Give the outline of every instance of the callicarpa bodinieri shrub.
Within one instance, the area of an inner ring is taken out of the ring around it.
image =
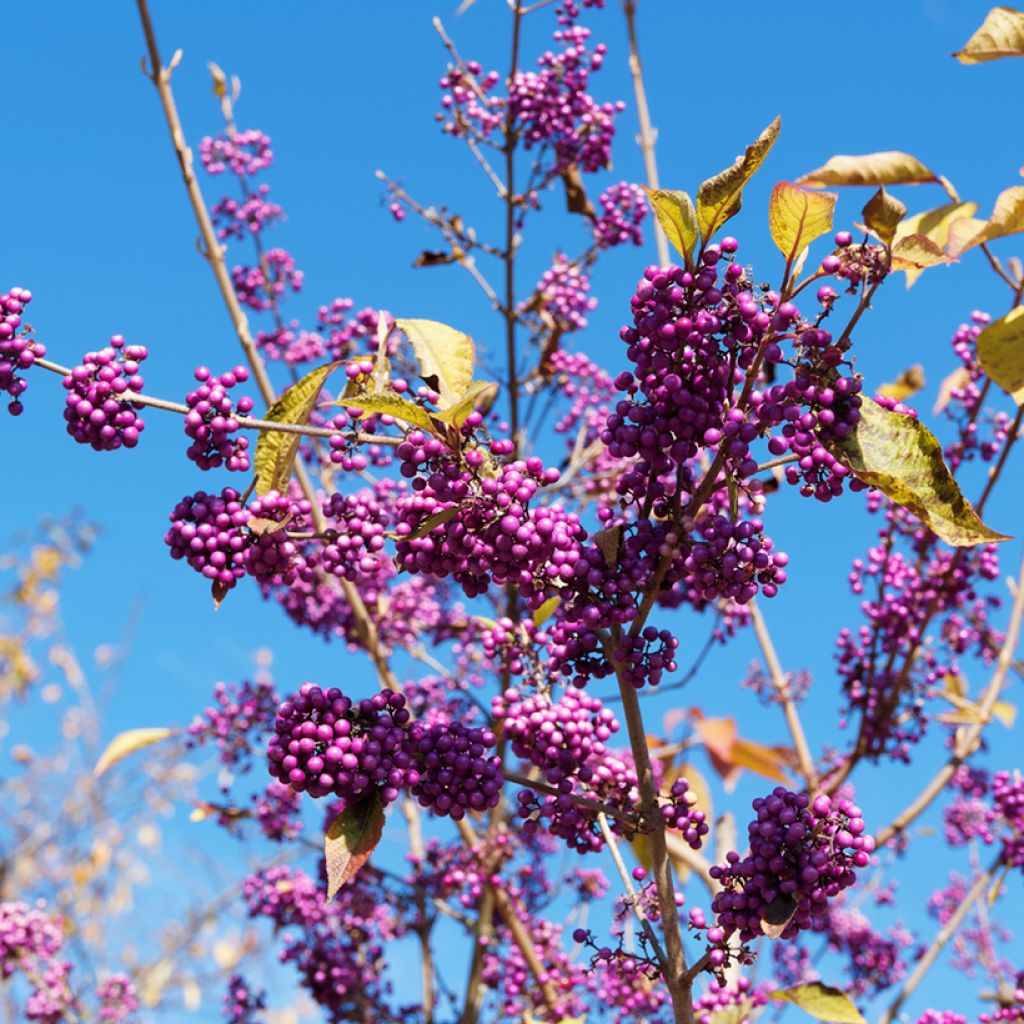
[[[145,0],[138,0],[149,63],[206,256],[236,331],[244,364],[200,366],[172,399],[149,395],[139,370],[148,350],[119,336],[70,367],[51,361],[24,316],[32,294],[19,286],[0,297],[0,383],[18,416],[29,379],[39,402],[44,369],[63,377],[67,433],[101,453],[144,446],[142,411],[183,417],[181,481],[167,491],[167,520],[149,533],[216,606],[249,586],[302,628],[362,660],[329,679],[224,683],[187,731],[182,750],[216,757],[224,794],[201,811],[232,833],[301,853],[239,879],[246,914],[271,925],[278,954],[327,1021],[740,1023],[799,1012],[832,1021],[964,1022],[958,984],[941,1007],[920,1005],[918,987],[945,949],[993,1003],[981,1022],[1024,1020],[1024,969],[1000,950],[1024,868],[1024,786],[1018,765],[980,765],[988,723],[1005,718],[1024,608],[1024,572],[1000,561],[1012,538],[984,521],[994,488],[1013,487],[1024,406],[1024,269],[990,244],[1024,230],[1024,185],[1002,191],[988,220],[943,177],[902,151],[838,157],[771,191],[766,226],[783,259],[755,269],[726,225],[781,135],[777,117],[732,164],[688,192],[607,179],[626,106],[601,86],[607,47],[593,39],[588,17],[604,0],[507,5],[512,57],[508,73],[463,58],[438,21],[449,62],[439,78],[437,123],[496,193],[505,229],[488,241],[457,212],[421,202],[406,185],[380,171],[385,204],[396,221],[420,218],[438,240],[415,265],[458,267],[493,307],[502,337],[486,361],[465,332],[402,307],[371,309],[338,297],[291,316],[306,284],[295,257],[273,239],[285,211],[272,195],[274,148],[264,131],[235,124],[238,83],[210,65],[224,126],[189,150]],[[810,503],[855,505],[871,518],[876,539],[848,574],[859,612],[837,635],[809,638],[834,648],[833,701],[847,744],[817,750],[800,717],[810,677],[782,669],[762,609],[785,600],[790,572],[813,572],[814,551],[782,551],[772,536],[773,500],[785,488]],[[857,370],[857,333],[880,289],[950,263],[984,257],[1010,291],[1008,313],[971,312],[953,332],[949,375],[931,415],[914,408],[921,372],[912,368],[875,393]],[[773,748],[738,737],[732,718],[708,718],[682,694],[663,727],[644,714],[648,695],[683,690],[711,648],[751,633],[762,655],[742,684],[780,715],[790,742]],[[27,1017],[55,1022],[76,1006],[57,926],[37,908],[0,904],[0,964],[35,985]],[[871,910],[897,902],[891,875],[918,855],[914,823],[934,804],[969,877],[936,878],[932,934],[872,924]],[[613,365],[601,367],[575,339],[598,304],[592,268],[614,248],[635,255],[635,288],[600,300],[618,305],[621,324]],[[911,763],[926,732],[943,735],[942,758],[891,821],[858,785],[868,765]],[[515,270],[533,228],[552,204],[566,205],[575,227],[528,292]],[[1024,52],[1024,14],[997,7],[959,55],[966,64]],[[712,809],[710,786],[691,762],[700,747],[727,784],[743,768],[765,780],[753,805]],[[227,1020],[256,1024],[274,997],[232,973],[223,1007]],[[630,1],[624,5],[647,166],[655,165]],[[169,734],[144,729],[115,739],[100,769]],[[115,976],[97,997],[121,1004],[119,1021],[134,1014],[128,981]],[[873,190],[859,214],[837,213],[846,186]],[[521,30],[547,19],[551,43],[531,55]],[[936,193],[913,213],[892,191],[908,184]],[[397,870],[378,847],[385,834],[408,851]],[[419,958],[419,995],[410,1003],[407,957]],[[967,683],[967,660],[988,672],[980,691]],[[988,468],[979,494],[962,471]]]

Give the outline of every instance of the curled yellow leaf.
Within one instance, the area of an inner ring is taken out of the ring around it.
[[[93,775],[98,778],[114,765],[125,757],[137,751],[174,735],[175,729],[159,727],[130,729],[119,734],[108,744],[95,765]]]
[[[1009,57],[1024,57],[1024,12],[1006,6],[998,6],[989,11],[982,24],[969,39],[962,49],[951,55],[964,64],[974,64]]]
[[[939,183],[940,179],[916,158],[902,151],[886,151],[861,155],[837,155],[829,159],[825,165],[798,178],[797,184],[815,187],[834,186],[915,184],[922,183]]]

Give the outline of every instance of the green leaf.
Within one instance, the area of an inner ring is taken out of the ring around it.
[[[902,221],[897,230],[894,249],[900,246],[903,239],[915,235],[923,235],[935,244],[940,253],[944,252],[949,241],[951,225],[956,221],[971,217],[977,212],[977,204],[953,202],[933,209],[909,216]],[[912,266],[896,266],[894,261],[894,269],[904,269],[907,276],[907,288],[911,287],[924,269]],[[908,254],[913,258],[915,254]]]
[[[335,818],[328,828],[325,839],[325,855],[328,884],[327,901],[332,900],[342,885],[351,879],[364,866],[381,839],[385,820],[384,813],[378,793],[374,791],[348,807]]]
[[[834,456],[862,481],[879,489],[918,518],[946,543],[960,547],[1011,539],[986,527],[962,493],[943,460],[941,447],[932,433],[915,417],[893,412],[866,397],[860,409],[861,419],[849,437],[832,445]]]
[[[1024,405],[1024,307],[1017,307],[1004,317],[987,325],[977,339],[977,353],[982,367],[988,376],[1012,396],[1017,405]]]
[[[862,213],[867,227],[877,235],[886,246],[891,246],[899,224],[907,212],[905,205],[885,191],[881,186],[864,207]]]
[[[553,615],[561,603],[561,599],[558,595],[544,601],[532,614],[532,618],[535,625],[539,628]]]
[[[103,751],[93,770],[94,778],[98,778],[114,765],[125,757],[141,749],[175,735],[176,730],[163,727],[130,729],[117,735]]]
[[[810,191],[789,182],[782,181],[774,186],[769,203],[769,224],[772,238],[788,262],[792,262],[813,241],[831,230],[835,206],[838,198],[837,193]]]
[[[358,412],[360,419],[375,414],[390,415],[431,432],[435,432],[431,416],[424,408],[406,399],[393,389],[389,388],[381,392],[349,395],[328,404],[341,407]]]
[[[988,221],[979,221],[973,218],[964,218],[954,223],[949,243],[949,250],[952,255],[958,255],[972,248],[996,239],[1024,231],[1024,186],[1011,186],[1003,191],[997,198],[992,214]]]
[[[771,999],[792,1003],[818,1019],[836,1024],[866,1024],[865,1020],[848,996],[837,988],[818,982],[812,982],[769,993]]]
[[[465,396],[473,378],[475,362],[475,346],[473,340],[467,335],[439,322],[419,319],[402,319],[395,322],[409,340],[419,362],[421,375],[440,395],[439,408],[443,410],[453,405]]]
[[[815,187],[832,186],[916,184],[920,183],[941,182],[938,177],[913,156],[899,151],[886,151],[861,155],[838,155],[829,159],[825,165],[796,179],[798,184]]]
[[[399,534],[393,531],[386,535],[397,541],[410,541],[419,539],[425,536],[441,525],[453,519],[460,512],[460,506],[455,505],[427,516],[414,530],[407,534]]]
[[[778,136],[782,119],[777,117],[730,167],[702,183],[697,191],[696,216],[705,246],[717,230],[742,208],[742,190],[763,163]]]
[[[262,431],[258,439],[253,462],[256,476],[256,494],[262,495],[270,491],[285,492],[290,479],[301,439],[301,435],[274,431]],[[270,421],[306,425],[315,407],[323,386],[329,375],[342,363],[336,361],[315,369],[291,386],[271,406],[263,418]]]
[[[962,49],[952,55],[964,64],[974,64],[1009,57],[1024,57],[1024,13],[1013,8],[1000,6],[990,10],[982,24],[969,39]]]
[[[653,190],[645,187],[649,202],[666,236],[675,249],[682,255],[687,266],[692,265],[692,256],[699,236],[696,212],[691,197],[685,191]]]
[[[437,419],[460,428],[470,413],[476,410],[486,413],[492,405],[499,391],[499,384],[492,382],[476,381],[471,383],[460,400],[437,415]]]

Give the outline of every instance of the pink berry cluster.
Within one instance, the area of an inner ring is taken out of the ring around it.
[[[67,431],[77,442],[90,445],[95,451],[109,451],[137,446],[144,424],[137,412],[141,405],[126,398],[126,392],[141,392],[145,383],[138,370],[148,354],[144,346],[126,345],[123,336],[114,335],[108,346],[96,352],[87,353],[82,362],[63,378],[63,386],[68,392],[64,414]]]
[[[264,679],[254,682],[244,681],[240,684],[216,683],[213,694],[215,703],[205,709],[188,727],[189,746],[197,746],[212,742],[217,749],[218,761],[233,772],[244,773],[251,768],[254,737],[266,731],[273,721],[280,698],[272,684]]]
[[[45,356],[46,348],[32,338],[30,328],[23,323],[22,314],[33,296],[29,290],[17,286],[0,295],[0,392],[6,392],[11,400],[6,408],[12,416],[19,416],[24,409],[20,398],[27,386],[27,381],[20,374],[32,365],[36,358]]]
[[[259,266],[251,267],[236,265],[232,270],[232,282],[240,302],[257,312],[264,312],[274,309],[289,290],[296,293],[302,290],[304,273],[296,267],[294,257],[285,249],[276,246],[265,252]]]
[[[639,246],[643,243],[642,224],[647,215],[648,205],[646,197],[641,187],[635,184],[623,181],[606,188],[600,195],[598,202],[600,211],[593,224],[594,241],[603,249],[629,243]]]
[[[248,472],[251,465],[248,449],[249,442],[246,437],[234,437],[239,428],[236,414],[247,415],[253,410],[253,400],[246,396],[239,398],[236,406],[229,393],[238,384],[248,380],[249,374],[245,367],[239,366],[216,377],[206,366],[195,369],[195,377],[199,386],[185,397],[189,411],[184,418],[185,433],[193,441],[185,453],[202,471],[223,467],[230,471]]]
[[[778,787],[767,797],[753,801],[756,817],[747,828],[751,849],[745,857],[731,850],[724,864],[712,867],[711,873],[722,885],[711,906],[726,937],[736,932],[744,943],[764,934],[764,925],[770,925],[783,938],[791,938],[808,927],[820,930],[827,925],[828,902],[854,883],[857,870],[868,865],[875,841],[866,832],[860,809],[846,798],[835,801],[822,794],[813,798]]]
[[[557,252],[551,267],[545,271],[535,289],[538,304],[563,333],[585,329],[588,323],[587,315],[597,307],[597,299],[590,295],[591,286],[589,278],[580,265],[571,261],[565,253]]]
[[[97,986],[96,995],[99,1006],[98,1017],[100,1024],[126,1024],[130,1021],[140,1005],[135,984],[128,976],[122,973],[115,973],[104,978]]]
[[[43,1024],[59,1024],[67,1014],[77,1011],[77,1002],[70,983],[71,963],[62,957],[63,937],[60,919],[47,916],[41,909],[34,908],[23,902],[1,902],[0,907],[0,978],[9,980],[16,972],[24,974],[31,988],[24,1007],[25,1019]]]
[[[273,157],[270,137],[258,130],[237,130],[212,137],[206,137],[199,143],[200,158],[208,174],[216,175],[229,171],[239,176],[251,176],[271,166]]]

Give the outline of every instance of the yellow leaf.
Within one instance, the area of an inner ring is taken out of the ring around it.
[[[966,368],[961,366],[952,371],[941,383],[935,405],[932,410],[933,414],[938,414],[947,406],[952,397],[954,391],[961,390],[967,387],[970,383],[971,378],[970,371]]]
[[[903,270],[908,272],[908,288],[924,269],[949,262],[949,258],[937,242],[922,234],[914,234],[901,237],[894,244],[891,251],[891,266],[893,270]],[[916,275],[911,279],[911,273]]]
[[[532,618],[535,625],[539,628],[555,613],[561,602],[561,598],[557,595],[543,602],[532,614]]]
[[[286,492],[299,446],[300,435],[275,431],[262,431],[257,442],[253,463],[256,476],[255,492],[261,496],[271,491]],[[263,418],[270,421],[295,424],[306,424],[312,413],[326,379],[342,362],[336,361],[314,369],[287,389],[270,407]]]
[[[783,769],[788,760],[788,752],[783,748],[773,748],[737,737],[732,750],[732,760],[734,765],[781,783],[790,781]]]
[[[486,413],[490,409],[499,391],[499,385],[492,382],[478,381],[470,384],[462,398],[457,402],[437,415],[437,419],[461,428],[469,414],[476,410]]]
[[[653,190],[645,187],[649,202],[665,234],[672,245],[683,257],[687,266],[691,264],[692,255],[698,239],[698,230],[697,217],[691,197],[685,191]]]
[[[938,182],[938,177],[913,156],[899,151],[885,151],[862,155],[838,155],[829,159],[825,165],[797,179],[798,184],[815,187],[832,186],[912,184]]]
[[[1007,728],[1013,728],[1016,719],[1017,711],[1016,706],[1006,701],[999,701],[992,707],[992,715],[1003,725]]]
[[[979,221],[975,218],[965,218],[957,221],[952,225],[948,247],[950,254],[955,256],[984,243],[1024,231],[1024,186],[1011,186],[1003,191],[997,198],[990,218],[986,221]]]
[[[813,982],[771,992],[769,997],[776,1000],[792,1003],[818,1019],[836,1024],[865,1024],[864,1018],[847,996],[838,989],[819,982]]]
[[[929,430],[917,418],[890,411],[866,397],[860,409],[860,421],[850,436],[833,446],[834,456],[863,482],[875,487],[916,516],[940,538],[953,546],[968,546],[1010,539],[986,526],[962,494],[943,459],[941,446]]]
[[[421,376],[440,395],[439,408],[443,410],[453,405],[465,396],[472,381],[475,365],[475,346],[473,340],[467,335],[439,322],[421,319],[402,319],[396,321],[396,325],[409,339],[419,363]]]
[[[977,338],[977,354],[982,367],[988,376],[1011,395],[1019,406],[1024,404],[1024,307],[1017,307],[1005,316],[987,325]]]
[[[897,199],[886,192],[884,187],[880,187],[864,207],[862,213],[867,227],[879,237],[886,246],[891,245],[900,222],[906,214],[906,206]]]
[[[925,379],[923,367],[918,363],[901,372],[894,381],[881,385],[878,389],[878,393],[898,401],[902,401],[920,391],[925,386]]]
[[[347,410],[357,410],[361,419],[376,414],[392,415],[396,418],[431,432],[435,432],[433,421],[426,409],[406,399],[399,393],[390,389],[381,392],[350,395],[334,401],[328,404],[343,407]]]
[[[717,229],[742,208],[742,190],[765,160],[779,134],[781,119],[777,117],[730,167],[702,183],[697,191],[696,215],[705,246]]]
[[[381,839],[385,818],[379,795],[375,791],[345,809],[330,824],[325,837],[325,854],[328,885],[327,894],[328,903],[332,899],[343,884],[351,879],[365,864]]]
[[[115,737],[104,750],[95,766],[93,774],[97,779],[112,766],[130,754],[174,735],[176,730],[168,728],[153,727],[128,730]]]
[[[950,229],[953,222],[972,217],[977,212],[977,204],[953,202],[927,211],[909,216],[900,223],[896,235],[897,247],[903,238],[913,235],[924,235],[934,243],[940,251],[944,251],[949,241]],[[908,266],[894,268],[906,270],[907,278],[907,287],[911,287],[920,275],[922,268]]]
[[[792,262],[812,241],[831,231],[835,206],[838,198],[836,193],[811,191],[784,181],[776,184],[772,191],[769,203],[769,227],[773,239],[787,261]]]
[[[1024,13],[1013,8],[1000,6],[990,10],[982,24],[969,39],[962,49],[952,55],[964,64],[974,64],[1007,57],[1024,56]]]

